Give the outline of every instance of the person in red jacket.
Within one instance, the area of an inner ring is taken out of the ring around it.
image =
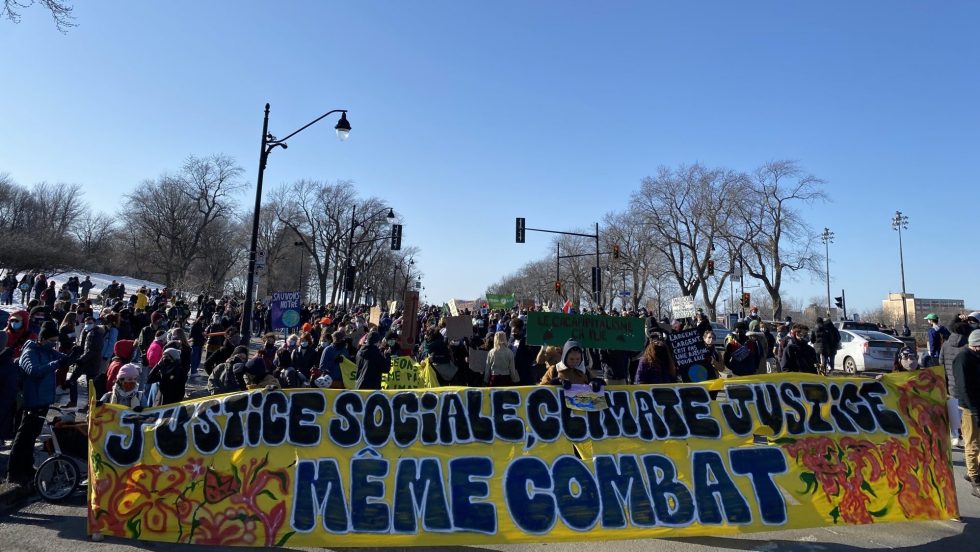
[[[13,348],[13,359],[19,358],[24,344],[28,341],[36,341],[37,337],[35,333],[31,331],[29,318],[30,318],[29,312],[25,310],[20,310],[13,313],[10,317],[5,331],[7,335],[7,347]]]
[[[111,390],[118,376],[119,370],[125,365],[134,361],[135,340],[118,340],[113,347],[113,356],[107,368],[107,378],[106,387]]]

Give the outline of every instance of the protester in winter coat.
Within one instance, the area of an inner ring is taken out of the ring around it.
[[[36,339],[36,334],[32,332],[29,323],[30,314],[25,310],[20,310],[14,312],[8,319],[7,326],[5,330],[7,337],[7,346],[13,349],[13,356],[14,360],[20,357],[23,347],[28,341]]]
[[[213,369],[208,378],[207,386],[210,395],[214,395],[242,391],[246,390],[246,385],[243,376],[245,363],[249,361],[248,356],[248,349],[243,346],[238,346],[235,350],[233,356],[226,361],[219,364]]]
[[[735,331],[730,342],[726,346],[723,358],[726,367],[731,371],[734,376],[740,376],[755,375],[759,370],[760,364],[765,357],[757,339],[751,338],[747,335],[748,324],[742,320],[735,325]]]
[[[505,332],[499,331],[494,334],[494,346],[487,358],[487,363],[483,378],[484,384],[494,387],[511,386],[520,381],[520,377],[516,367],[514,354],[507,345],[507,336]]]
[[[264,362],[258,357],[253,357],[243,364],[236,365],[236,370],[241,370],[241,375],[245,384],[248,389],[279,389],[279,382],[274,375],[266,371]]]
[[[119,338],[119,329],[118,331],[119,316],[114,312],[109,312],[101,317],[102,323],[105,333],[102,351],[102,359],[104,364],[108,362],[112,357],[115,344]]]
[[[308,332],[304,332],[299,339],[298,348],[292,351],[290,366],[300,372],[307,381],[310,379],[311,369],[318,364],[318,358],[315,352],[313,336]]]
[[[55,400],[55,371],[60,367],[66,367],[75,361],[79,352],[78,348],[70,355],[65,355],[57,351],[59,344],[57,328],[50,327],[44,329],[38,342],[30,341],[24,345],[20,361],[22,380],[23,405],[20,424],[13,442],[8,462],[8,482],[23,485],[29,484],[33,477],[33,453],[36,439],[40,434],[48,408]]]
[[[950,337],[950,331],[939,323],[939,319],[937,315],[933,313],[929,313],[924,319],[931,325],[927,333],[927,342],[929,355],[934,358],[938,359],[940,355],[942,343]]]
[[[224,333],[224,340],[220,348],[209,355],[205,361],[205,371],[209,375],[215,366],[231,357],[235,349],[240,344],[241,337],[236,326],[229,326]]]
[[[577,341],[569,339],[563,347],[561,361],[549,368],[540,381],[540,385],[560,385],[564,387],[574,384],[586,384],[595,380],[597,386],[600,381],[595,379],[596,374],[593,374],[586,362],[586,352]]]
[[[142,408],[141,397],[138,388],[141,369],[140,366],[134,363],[129,363],[122,366],[118,371],[115,379],[109,391],[100,398],[100,402],[125,406],[128,408],[133,408],[138,410]]]
[[[68,353],[77,343],[78,334],[76,326],[76,312],[67,312],[59,327],[59,351],[63,353]]]
[[[381,335],[375,331],[368,333],[366,344],[358,350],[356,357],[357,373],[355,389],[381,390],[382,374],[390,372],[390,363],[381,352],[379,345],[381,341]]]
[[[146,354],[147,363],[146,364],[149,368],[153,368],[162,359],[164,347],[167,341],[166,332],[163,330],[157,330],[153,341],[148,348]]]
[[[167,321],[160,313],[156,313],[151,314],[149,324],[141,329],[137,341],[137,345],[141,353],[141,359],[145,365],[152,367],[153,363],[150,363],[147,354],[151,345],[157,338],[158,332],[162,330],[166,331]]]
[[[535,363],[536,351],[527,343],[525,322],[519,318],[515,318],[510,322],[511,330],[511,341],[514,353],[515,361],[515,365],[520,378],[519,385],[535,385],[540,379],[535,377],[535,371],[534,367]]]
[[[184,329],[180,327],[176,327],[169,332],[169,339],[178,343],[181,351],[181,364],[183,369],[189,374],[191,373],[191,364],[192,348],[186,336]]]
[[[135,349],[135,341],[131,340],[118,340],[114,346],[113,351],[113,356],[108,365],[106,376],[106,384],[109,389],[113,387],[119,371],[124,365],[136,362],[138,361],[138,356]]]
[[[808,343],[808,336],[809,328],[799,324],[793,324],[783,349],[780,361],[781,371],[786,372],[796,372],[817,374],[816,366],[818,362],[817,353]]]
[[[964,448],[964,459],[967,477],[971,483],[973,496],[980,498],[980,329],[971,332],[968,338],[967,348],[963,350],[954,358],[953,365],[954,377],[956,384],[955,390],[961,415],[961,429]]]
[[[6,333],[0,331],[0,441],[13,438],[15,428],[13,422],[16,412],[16,398],[18,393],[20,376],[18,367],[13,360],[13,349],[6,346]]]
[[[199,369],[202,359],[203,351],[206,341],[206,337],[204,331],[203,319],[198,317],[191,326],[190,330],[191,362],[190,369],[192,374]]]
[[[173,404],[184,400],[187,377],[187,372],[183,368],[181,362],[181,350],[174,346],[168,346],[164,351],[161,359],[150,371],[147,377],[147,383],[151,385],[156,382],[159,386],[158,396],[154,405],[162,405]],[[167,345],[176,345],[174,342]]]
[[[661,384],[676,383],[678,379],[677,369],[669,350],[661,334],[654,332],[640,359],[634,379],[634,384]]]
[[[452,364],[450,352],[445,339],[436,327],[430,327],[425,334],[425,339],[420,356],[423,359],[428,358],[430,365],[432,366],[441,382],[448,384],[453,381],[458,371],[457,367]]]
[[[340,364],[342,358],[346,356],[346,348],[344,344],[345,337],[344,333],[340,331],[335,331],[332,336],[332,343],[326,347],[321,355],[319,365],[319,371],[321,375],[329,375],[331,379],[331,388],[340,389],[344,387]]]
[[[93,382],[95,390],[95,396],[100,396],[106,392],[105,378],[99,378],[102,366],[102,350],[105,333],[104,329],[96,324],[95,319],[91,316],[87,316],[84,321],[84,325],[79,340],[82,352],[75,362],[75,369],[64,386],[69,390],[69,401],[63,406],[68,409],[77,407],[78,387],[77,382],[83,374],[88,382]]]
[[[601,366],[603,378],[607,385],[625,385],[629,383],[629,365],[631,357],[635,354],[626,351],[606,349],[600,349],[598,357],[599,365]]]

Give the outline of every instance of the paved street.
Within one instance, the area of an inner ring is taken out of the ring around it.
[[[790,551],[813,551],[842,552],[862,550],[896,550],[921,552],[934,551],[939,552],[976,551],[980,545],[980,499],[970,496],[968,484],[963,480],[963,452],[954,452],[954,465],[961,516],[961,522],[933,522],[886,524],[858,527],[833,527],[803,530],[748,534],[743,537],[711,537],[605,542],[429,548],[445,552],[472,550],[530,551],[545,548],[550,552],[586,552],[612,550],[623,552],[659,551],[682,552],[712,550],[747,550],[763,552]],[[0,551],[37,552],[55,550],[77,552],[126,552],[142,550],[167,551],[198,551],[201,547],[108,539],[101,543],[92,543],[85,534],[85,510],[82,496],[78,495],[64,505],[51,505],[40,502],[29,503],[18,512],[0,518]],[[239,548],[209,548],[209,550],[243,550]]]

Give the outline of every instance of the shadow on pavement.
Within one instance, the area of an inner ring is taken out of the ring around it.
[[[742,550],[763,550],[767,552],[813,550],[832,552],[863,552],[868,550],[868,546],[858,546],[840,543],[815,541],[809,542],[794,540],[751,540],[723,537],[695,537],[687,538],[669,539],[678,542],[694,544],[719,549]],[[904,552],[944,552],[973,551],[980,549],[980,518],[962,517],[963,531],[956,535],[942,538],[925,544],[903,547],[889,548],[892,550]]]

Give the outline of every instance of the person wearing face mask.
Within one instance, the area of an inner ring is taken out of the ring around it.
[[[75,364],[75,369],[64,386],[69,389],[69,401],[62,407],[67,408],[73,408],[77,407],[78,387],[77,381],[84,375],[87,381],[93,382],[97,397],[106,392],[104,376],[100,377],[102,362],[102,352],[105,333],[104,329],[96,324],[93,316],[87,316],[79,340],[82,351]]]
[[[13,313],[9,318],[5,332],[7,336],[7,346],[13,350],[13,359],[15,360],[20,357],[24,345],[29,341],[36,340],[37,334],[32,331],[28,324],[29,314],[27,310],[20,310]]]
[[[305,332],[299,337],[298,348],[292,351],[290,366],[300,372],[306,380],[310,380],[310,371],[316,365],[318,360],[315,349],[313,345],[314,341],[311,332]]]
[[[153,341],[148,348],[146,354],[146,365],[149,369],[155,367],[160,361],[162,359],[164,347],[167,341],[166,332],[163,330],[157,330],[154,337]]]
[[[33,453],[35,442],[41,431],[49,407],[55,400],[55,371],[60,367],[66,367],[75,361],[80,350],[76,349],[72,354],[66,355],[58,351],[59,341],[57,327],[43,328],[39,341],[29,341],[24,345],[20,361],[23,401],[20,423],[9,455],[7,481],[13,484],[27,485],[32,481],[34,473],[33,462]]]
[[[277,349],[276,344],[278,334],[274,332],[268,332],[263,336],[264,340],[264,344],[262,349],[259,350],[263,352],[263,359],[266,365],[267,371],[271,373],[274,369],[274,362]]]
[[[128,408],[134,408],[138,411],[142,409],[141,402],[141,397],[138,388],[140,373],[140,368],[137,364],[129,363],[124,365],[118,370],[117,375],[109,391],[101,397],[100,402],[125,406]]]

